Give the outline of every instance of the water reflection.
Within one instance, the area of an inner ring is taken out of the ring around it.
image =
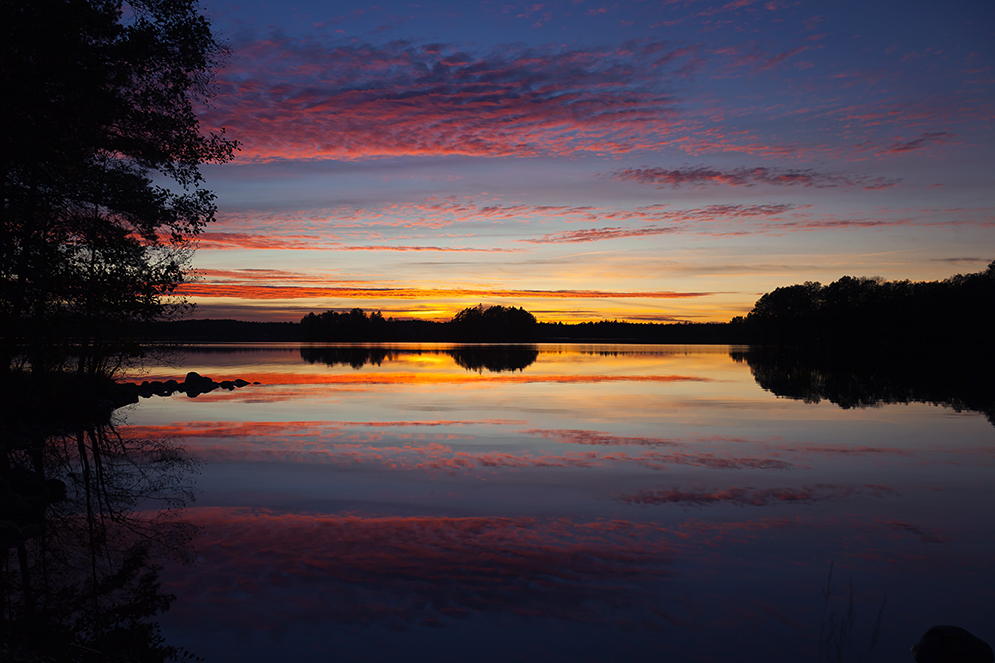
[[[174,587],[200,596],[184,618],[192,623],[244,611],[255,629],[272,629],[275,624],[389,624],[400,630],[408,627],[453,625],[475,616],[555,619],[586,623],[621,622],[637,618],[654,602],[653,584],[673,575],[668,563],[674,552],[659,528],[608,522],[580,522],[530,517],[480,517],[317,515],[238,509],[202,509],[196,516],[215,536],[201,547],[202,563]],[[621,526],[629,531],[623,541],[615,535]],[[202,590],[207,585],[220,589],[207,593]],[[279,577],[279,583],[256,580]],[[243,604],[247,593],[252,605]]]
[[[402,348],[382,346],[340,346],[300,345],[300,357],[310,364],[320,363],[333,367],[339,365],[348,365],[357,370],[368,364],[380,366],[386,361],[394,361],[404,355],[449,355],[457,365],[469,371],[481,372],[485,369],[490,372],[521,371],[531,365],[538,359],[539,351],[535,346],[525,345],[464,345],[436,348]]]
[[[188,561],[196,528],[180,517],[182,507],[193,498],[191,476],[196,463],[170,441],[127,435],[99,416],[75,425],[63,419],[57,428],[37,421],[12,421],[16,412],[4,417],[0,437],[0,541],[5,551],[0,577],[2,652],[8,661],[163,661],[186,657],[186,651],[166,643],[154,618],[169,608],[174,598],[160,588],[160,564],[167,560]]]
[[[468,370],[481,372],[485,369],[491,372],[521,371],[534,363],[538,357],[538,350],[533,346],[511,345],[499,345],[493,346],[469,345],[455,347],[447,351],[458,365]]]
[[[778,398],[761,388],[750,369],[762,361],[723,347],[585,345],[466,346],[414,345],[285,347],[241,355],[200,353],[182,371],[262,382],[240,391],[144,400],[129,419],[133,437],[176,436],[204,464],[198,506],[185,516],[201,527],[196,568],[165,568],[164,587],[183,598],[159,621],[172,641],[213,660],[521,661],[704,661],[755,658],[776,662],[818,659],[821,619],[849,611],[845,588],[823,600],[826,571],[834,561],[838,586],[854,578],[860,637],[871,638],[878,606],[888,597],[875,661],[908,661],[908,649],[931,623],[958,623],[991,640],[981,618],[991,601],[993,524],[991,426],[972,411],[960,414],[923,404],[842,409],[829,403]],[[839,402],[873,402],[865,396],[842,395]],[[829,361],[822,383],[846,383],[830,375]]]
[[[300,345],[300,355],[303,360],[310,364],[320,363],[329,366],[348,365],[357,370],[368,364],[379,366],[385,361],[392,361],[395,357],[395,350],[377,346],[326,346]],[[421,352],[408,350],[409,353]]]
[[[941,351],[911,355],[892,352],[875,352],[835,351],[828,349],[760,347],[730,352],[734,361],[747,363],[757,383],[763,388],[779,396],[802,400],[814,404],[826,399],[844,409],[878,406],[882,404],[909,403],[917,402],[948,406],[957,411],[973,411],[983,414],[995,426],[995,353],[973,353],[967,356]]]

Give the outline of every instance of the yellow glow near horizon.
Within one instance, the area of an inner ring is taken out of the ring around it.
[[[489,301],[471,300],[448,302],[441,306],[434,302],[428,307],[398,306],[402,302],[361,300],[353,301],[310,302],[288,301],[281,307],[279,301],[261,304],[253,300],[224,300],[216,298],[196,298],[195,318],[232,318],[262,321],[297,321],[309,313],[319,314],[329,310],[343,312],[357,307],[367,312],[379,311],[384,317],[399,320],[421,320],[435,322],[447,322],[464,309],[482,304],[485,308],[497,305],[516,308],[520,307],[533,314],[539,322],[572,324],[612,320],[640,323],[697,322],[727,322],[734,316],[743,315],[748,311],[729,307],[701,311],[683,308],[652,313],[642,308],[615,306],[590,306],[582,310],[566,307],[555,310],[548,301]]]

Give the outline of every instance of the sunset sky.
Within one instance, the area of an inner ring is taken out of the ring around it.
[[[204,167],[207,185],[218,194],[219,219],[203,234],[193,263],[199,279],[183,288],[202,318],[297,320],[308,312],[359,307],[399,318],[445,319],[476,303],[522,306],[542,320],[722,321],[747,312],[762,293],[808,279],[828,283],[844,275],[927,280],[984,269],[995,255],[995,2],[980,1],[878,3],[774,0],[690,0],[507,2],[239,2],[208,0],[205,10],[233,54],[218,74],[218,97],[200,113],[204,130],[221,128],[243,144],[233,163]]]

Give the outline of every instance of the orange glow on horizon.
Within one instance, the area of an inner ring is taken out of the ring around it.
[[[520,306],[534,315],[538,322],[572,324],[606,321],[659,324],[684,322],[713,323],[724,323],[736,316],[745,316],[749,309],[725,307],[711,311],[691,314],[681,313],[646,313],[641,309],[637,312],[619,307],[606,308],[603,312],[581,311],[572,309],[552,310],[546,307],[539,311],[531,309],[525,302],[481,302],[477,300],[470,300],[422,309],[391,305],[376,301],[362,300],[349,303],[333,305],[327,302],[317,302],[312,305],[302,305],[298,302],[287,302],[286,307],[275,304],[258,304],[258,300],[218,305],[208,299],[191,298],[198,306],[192,317],[196,319],[231,319],[266,322],[296,322],[309,313],[319,314],[330,310],[346,312],[353,308],[360,308],[367,312],[381,311],[383,317],[397,320],[420,320],[430,322],[448,322],[463,309],[483,303],[485,307],[499,304],[516,308]]]
[[[451,287],[426,286],[398,287],[391,284],[376,285],[353,281],[327,281],[314,277],[288,278],[289,284],[268,285],[256,282],[256,277],[216,270],[206,276],[225,280],[182,284],[175,293],[201,305],[195,317],[297,322],[308,313],[318,314],[330,310],[347,311],[353,308],[381,312],[385,318],[447,322],[464,309],[477,305],[519,307],[529,310],[539,322],[572,324],[608,320],[639,323],[722,322],[746,313],[721,293],[698,291],[646,290],[632,291],[598,290],[581,288],[527,289],[456,285]],[[272,275],[266,274],[266,281],[273,282]]]
[[[648,291],[619,292],[591,290],[535,290],[452,288],[390,288],[268,286],[210,283],[185,283],[176,291],[179,296],[197,296],[217,298],[234,298],[250,300],[338,298],[363,299],[375,298],[398,299],[430,299],[460,297],[486,297],[540,299],[575,299],[628,298],[677,299],[702,297],[713,293],[699,292]]]

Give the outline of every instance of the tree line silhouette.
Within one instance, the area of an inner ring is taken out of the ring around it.
[[[463,309],[447,322],[439,322],[385,319],[379,311],[368,313],[359,308],[355,308],[348,312],[327,311],[317,315],[310,313],[301,320],[301,340],[308,342],[341,342],[418,341],[460,342],[500,342],[507,343],[532,342],[537,340],[539,324],[533,315],[521,308],[479,305]]]
[[[743,342],[768,344],[885,345],[969,344],[978,346],[990,343],[995,336],[995,260],[984,271],[931,282],[891,281],[875,278],[843,277],[827,286],[812,282],[778,288],[760,298],[747,316],[732,319],[730,325]]]
[[[478,305],[463,309],[448,322],[385,319],[379,311],[368,313],[359,307],[347,312],[326,311],[320,314],[310,313],[301,319],[298,339],[305,342],[373,342],[398,341],[478,343],[517,343],[589,341],[665,343],[738,343],[728,323],[677,323],[673,324],[635,323],[616,320],[567,324],[560,322],[538,322],[533,314],[522,308]],[[200,328],[205,334],[211,331],[206,325]],[[179,323],[168,323],[174,329],[179,329]],[[273,325],[278,323],[244,323]],[[170,335],[176,341],[179,335]]]
[[[827,285],[811,282],[781,287],[760,297],[748,315],[735,317],[729,323],[642,323],[613,320],[580,323],[540,322],[524,308],[479,305],[461,310],[450,321],[398,320],[358,308],[345,312],[308,313],[299,323],[249,322],[226,320],[190,320],[159,323],[150,329],[155,338],[184,342],[227,341],[382,342],[532,343],[537,342],[606,342],[629,343],[867,346],[950,344],[982,346],[995,336],[995,261],[985,270],[932,282],[888,281],[878,278],[845,276]]]

